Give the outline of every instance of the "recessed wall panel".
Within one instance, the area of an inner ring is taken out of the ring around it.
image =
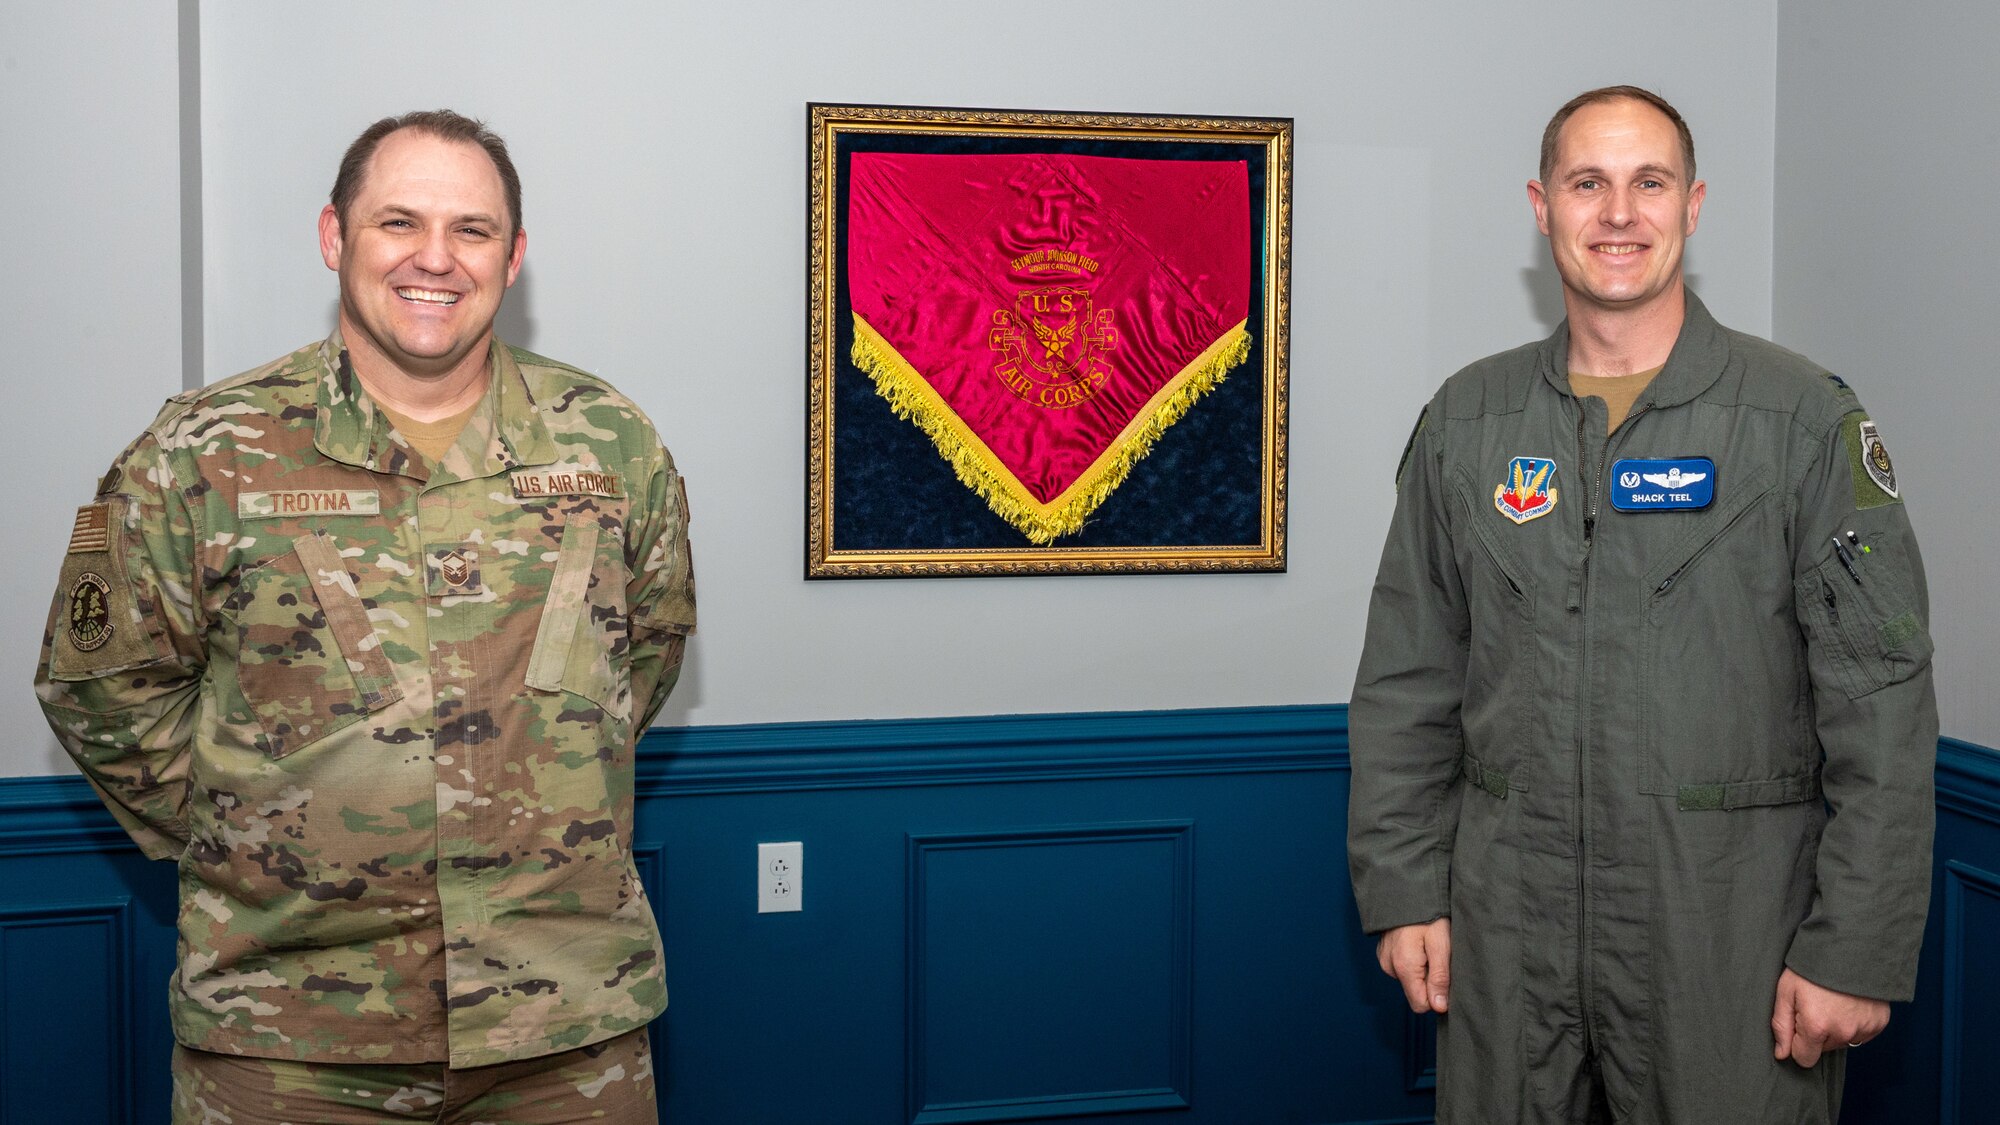
[[[1072,826],[975,835],[913,837],[910,854],[910,1099],[914,1121],[929,1123],[1016,1120],[1122,1110],[1180,1108],[1188,1105],[1192,824]]]
[[[2000,1046],[2000,1034],[1993,1028],[1993,1015],[2000,1010],[2000,959],[1994,952],[1993,935],[2000,934],[2000,875],[1955,861],[1945,864],[1945,960],[1943,988],[1944,1045],[1942,1118],[1945,1125],[1987,1121],[2000,1099],[2000,1074],[1988,1063]]]
[[[0,911],[0,1123],[124,1121],[130,1119],[128,1070],[129,906],[121,902],[21,907]]]

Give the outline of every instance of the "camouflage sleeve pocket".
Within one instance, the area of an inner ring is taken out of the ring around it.
[[[235,667],[240,692],[258,729],[252,741],[272,758],[285,757],[403,697],[354,583],[331,542],[321,533],[298,538],[291,553],[280,555],[242,573],[226,607],[234,612],[240,646]]]
[[[1816,678],[1829,679],[1852,699],[1913,676],[1931,660],[1933,644],[1916,595],[1908,560],[1898,535],[1873,533],[1860,538],[1864,550],[1850,550],[1852,573],[1839,557],[1830,557],[1799,580],[1795,587],[1797,610],[1811,637],[1809,657]]]
[[[529,687],[546,692],[567,691],[600,705],[620,720],[630,718],[630,644],[622,554],[616,542],[601,550],[602,533],[594,515],[586,512],[571,516],[564,529],[556,567],[550,582],[525,679]]]

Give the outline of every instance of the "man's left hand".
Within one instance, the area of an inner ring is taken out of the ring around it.
[[[1890,1021],[1889,1002],[1834,991],[1818,985],[1786,968],[1779,978],[1771,1024],[1775,1040],[1775,1059],[1790,1059],[1803,1068],[1813,1068],[1825,1051],[1859,1045],[1879,1035]]]

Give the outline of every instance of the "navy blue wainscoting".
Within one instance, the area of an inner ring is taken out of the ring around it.
[[[641,749],[637,859],[667,938],[671,1009],[656,1028],[665,1121],[678,1125],[923,1125],[1002,1121],[1206,1125],[1384,1125],[1430,1121],[1433,1053],[1427,1023],[1410,1018],[1358,931],[1344,870],[1346,711],[1335,706],[760,725],[650,731]],[[173,868],[140,860],[79,778],[0,779],[0,1122],[165,1122],[168,1040],[162,992],[172,965]],[[1992,1066],[2000,985],[2000,754],[1949,740],[1940,747],[1937,887],[1917,1004],[1899,1007],[1890,1033],[1853,1058],[1847,1122],[1984,1121],[2000,1100]],[[756,843],[803,841],[802,912],[755,913]]]
[[[1941,1125],[1986,1125],[2000,1120],[2000,1071],[1993,1063],[2000,1054],[2000,752],[1952,739],[1941,739],[1937,767],[1937,823],[1931,903],[1914,1003],[1895,1007],[1890,1027],[1881,1037],[1851,1054],[1843,1124],[1937,1122]]]

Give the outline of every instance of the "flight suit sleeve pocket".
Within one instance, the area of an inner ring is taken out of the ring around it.
[[[401,699],[402,693],[355,584],[332,543],[320,532],[297,538],[291,552],[274,557],[242,573],[227,606],[235,615],[239,646],[235,669],[240,692],[255,721],[257,747],[276,759],[284,757]]]
[[[1831,684],[1853,699],[1882,688],[1908,679],[1928,664],[1934,648],[1911,575],[1911,569],[1899,536],[1870,534],[1848,553],[1849,563],[1836,554],[1806,573],[1794,586],[1798,612],[1807,632],[1809,658],[1815,682]]]
[[[629,627],[626,613],[623,575],[611,572],[621,566],[600,552],[601,529],[591,513],[579,513],[567,521],[525,678],[529,687],[546,692],[569,691],[605,708],[618,719],[629,717]]]

